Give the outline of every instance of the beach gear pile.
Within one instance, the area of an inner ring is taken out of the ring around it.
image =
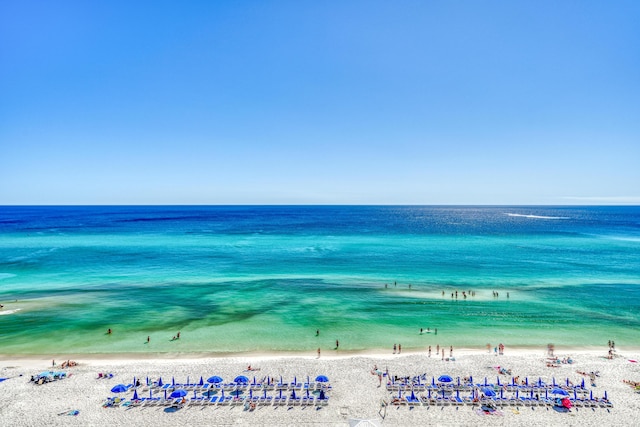
[[[67,373],[63,371],[56,371],[58,372],[50,371],[45,371],[31,377],[30,381],[36,384],[41,385],[46,383],[55,381],[63,379],[67,377]]]

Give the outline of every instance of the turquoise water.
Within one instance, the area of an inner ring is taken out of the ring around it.
[[[640,329],[640,207],[314,207],[234,206],[226,207],[0,207],[0,304],[0,354],[181,352],[310,351],[333,348],[338,338],[341,350],[387,349],[400,342],[405,350],[439,344],[460,347],[484,347],[487,342],[518,346],[603,346],[612,338],[618,346],[637,346]],[[420,328],[438,328],[438,334],[418,334]],[[170,340],[180,330],[181,340]],[[465,299],[461,291],[474,293]]]

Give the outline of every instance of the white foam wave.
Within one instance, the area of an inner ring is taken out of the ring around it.
[[[509,213],[505,213],[507,216],[516,217],[530,218],[537,219],[550,219],[554,220],[559,219],[565,220],[563,219],[571,219],[568,217],[551,216],[535,215],[525,214]]]
[[[0,310],[0,315],[6,315],[13,314],[21,310],[19,307],[18,309],[6,310]]]

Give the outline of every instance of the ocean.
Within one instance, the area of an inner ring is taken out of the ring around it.
[[[640,333],[640,207],[452,206],[87,206],[34,207],[0,206],[0,305],[0,354],[46,354],[298,352],[315,354],[317,348],[332,352],[338,339],[340,351],[391,350],[395,343],[407,350],[423,350],[432,345],[485,349],[485,344],[541,348],[552,342],[557,348],[602,346],[605,355],[608,340],[615,340],[617,348],[637,346]]]

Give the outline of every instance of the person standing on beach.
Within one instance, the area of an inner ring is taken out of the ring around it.
[[[317,358],[319,359],[321,355],[321,350],[319,347],[317,350]]]
[[[147,339],[147,343],[151,342],[150,341],[150,336],[148,336]]]
[[[56,367],[54,366],[56,366],[55,361],[56,360],[52,360],[52,366]]]
[[[431,357],[431,352],[432,350],[430,345],[428,348],[428,357]]]
[[[401,352],[401,344],[398,344],[398,354],[402,353]]]
[[[177,335],[177,339],[180,339],[180,331],[178,331]]]
[[[436,353],[437,355],[440,351],[440,348],[438,343],[436,349]]]
[[[442,361],[444,361],[445,354],[445,350],[446,349],[442,348],[442,353],[441,351],[442,357]]]
[[[395,343],[394,342],[393,349],[393,354],[396,354],[396,348],[397,348]]]
[[[337,350],[339,346],[339,340],[336,340],[336,348],[335,349]]]
[[[316,331],[316,336],[319,336],[319,332],[320,333],[318,328]]]
[[[450,346],[450,357],[453,357],[453,346]]]

